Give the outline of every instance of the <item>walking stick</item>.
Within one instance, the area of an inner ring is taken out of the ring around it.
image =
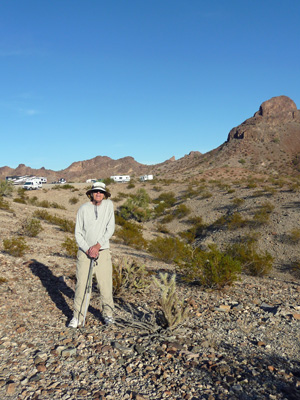
[[[89,302],[92,290],[92,284],[93,270],[95,258],[91,258],[88,276],[85,293],[86,300],[84,314],[83,318],[82,327],[84,327],[85,323],[85,321],[89,304]]]

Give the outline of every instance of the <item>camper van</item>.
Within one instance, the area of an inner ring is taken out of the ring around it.
[[[128,175],[120,175],[118,176],[111,176],[110,179],[111,179],[115,182],[125,183],[130,181],[130,176]]]
[[[39,179],[30,179],[32,180],[27,180],[23,186],[23,189],[30,190],[36,190],[42,187],[42,185]]]

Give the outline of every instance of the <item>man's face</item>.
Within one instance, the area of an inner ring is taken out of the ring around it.
[[[92,192],[93,199],[93,203],[97,205],[99,205],[102,201],[105,196],[104,193],[99,190],[100,191],[96,191]]]

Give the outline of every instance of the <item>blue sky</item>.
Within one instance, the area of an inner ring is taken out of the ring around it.
[[[57,171],[68,167],[72,162],[85,160],[100,155],[116,159],[130,155],[142,164],[156,164],[175,156],[177,160],[192,151],[206,152],[217,147],[225,141],[230,130],[254,114],[262,102],[278,95],[288,95],[300,109],[300,55],[299,48],[300,26],[300,0],[294,0],[209,0],[22,0],[1,0],[0,5],[0,113],[1,130],[0,166],[17,167],[21,162],[33,168],[43,167]]]

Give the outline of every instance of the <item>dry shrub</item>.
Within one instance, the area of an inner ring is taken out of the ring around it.
[[[29,217],[25,219],[25,220],[22,224],[22,233],[27,236],[31,237],[35,237],[43,230],[40,220],[33,218]]]
[[[76,238],[65,237],[65,239],[61,246],[66,252],[68,256],[72,258],[77,258],[78,246],[75,239]]]
[[[10,206],[8,201],[4,200],[4,199],[1,195],[0,198],[0,209],[2,210],[9,211],[11,212],[12,210]]]
[[[64,232],[73,233],[74,233],[75,227],[75,223],[72,221],[49,214],[47,211],[43,210],[36,210],[33,215],[33,217],[43,220],[51,224],[59,226]]]
[[[77,204],[79,200],[77,197],[73,197],[69,199],[69,203],[72,205]]]
[[[25,252],[29,250],[29,246],[28,246],[24,237],[18,237],[16,236],[9,239],[4,239],[3,241],[4,251],[11,255],[15,257],[22,257],[25,253]]]
[[[296,228],[292,230],[291,231],[288,236],[289,236],[289,239],[292,244],[298,244],[300,240],[300,229],[298,228]]]
[[[145,265],[139,265],[134,261],[130,261],[123,257],[118,264],[113,263],[113,292],[115,296],[120,296],[124,295],[133,294],[139,291],[145,290],[149,285],[149,278],[150,272],[147,271]]]

